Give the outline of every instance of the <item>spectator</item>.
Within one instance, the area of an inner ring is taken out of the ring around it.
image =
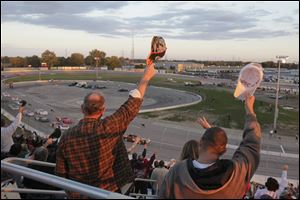
[[[1,160],[9,157],[19,157],[20,154],[22,150],[22,148],[21,144],[17,143],[15,144],[13,144],[10,148],[9,152],[3,152],[1,155]]]
[[[48,153],[47,163],[48,162],[53,163],[56,163],[56,153],[58,145],[58,139],[60,138],[61,134],[61,130],[58,128],[56,128],[53,133],[49,136],[48,141],[50,138],[51,142],[52,143],[47,146]],[[47,143],[45,144],[47,145]]]
[[[13,144],[10,149],[9,153],[9,157],[19,157],[20,154],[22,150],[22,145],[17,143],[18,144]]]
[[[157,160],[155,161],[154,162],[154,168],[158,168],[159,166],[159,162],[161,162]]]
[[[133,153],[132,156],[132,160],[131,158],[130,162],[132,169],[133,172],[136,167],[138,161],[138,157],[137,153]],[[145,144],[144,147],[144,149],[142,153],[142,157],[144,158],[146,157],[147,149],[147,144]]]
[[[149,177],[151,177],[154,169],[157,168],[159,168],[159,162],[161,161],[155,160],[153,164],[154,166],[155,167],[151,169],[149,175]],[[165,166],[164,165],[164,167],[165,167]]]
[[[24,110],[24,106],[21,106],[20,105],[18,114],[12,124],[7,127],[5,127],[5,122],[3,118],[1,116],[1,152],[8,152],[10,148],[13,144],[13,140],[12,136],[20,124],[21,122],[22,117]]]
[[[244,131],[243,140],[233,156],[232,160],[219,159],[226,151],[227,137],[225,132],[220,128],[210,126],[205,119],[199,120],[204,128],[208,128],[205,132],[200,141],[199,157],[198,160],[194,160],[189,159],[182,161],[171,168],[163,183],[159,194],[160,198],[174,198],[178,199],[187,198],[185,199],[196,198],[200,199],[205,198],[218,199],[235,198],[233,199],[243,198],[246,188],[258,166],[260,157],[260,145],[261,135],[260,126],[257,121],[253,106],[255,100],[254,96],[248,96],[245,101],[246,117],[245,129]]]
[[[271,197],[273,199],[279,199],[279,198],[284,191],[288,186],[287,174],[288,166],[289,165],[284,165],[281,177],[280,184],[279,184],[277,180],[271,177],[268,178],[266,184],[265,182],[265,187],[258,188],[254,196],[255,199],[261,199],[267,196]]]
[[[29,179],[25,177],[23,183],[24,187],[26,188],[35,189],[54,190],[60,190],[52,186],[30,179]],[[33,154],[32,160],[33,159],[34,160],[46,162],[47,160],[48,155],[48,151],[46,147],[45,146],[41,146],[41,147],[36,148]],[[54,168],[52,167],[43,166],[37,165],[33,165],[29,164],[28,167],[32,169],[40,171],[46,173],[50,174],[54,174]],[[36,194],[26,194],[28,195],[23,195],[22,194],[23,198],[30,199],[42,199],[55,198],[54,195]],[[50,141],[47,143],[50,144]]]
[[[150,169],[155,159],[155,153],[151,156],[150,161],[149,161],[141,155],[138,158],[137,164],[136,165],[134,169],[134,172],[135,178],[146,179],[150,178],[149,177],[149,174],[151,170],[152,169]],[[148,183],[144,181],[135,181],[135,193],[147,194],[147,191]]]
[[[153,171],[150,179],[152,180],[156,180],[156,183],[152,184],[152,188],[154,192],[154,194],[157,194],[159,192],[159,188],[160,188],[163,181],[165,177],[169,170],[166,169],[164,163],[164,162],[162,159],[159,163],[159,167],[154,169]]]
[[[255,199],[267,199],[265,198],[272,199],[278,199],[279,197],[276,192],[279,188],[279,184],[275,178],[270,177],[267,180],[266,184],[265,182],[265,188],[259,188],[256,192],[254,196]]]
[[[1,160],[6,158],[13,157],[20,157],[20,155],[22,148],[21,144],[16,143],[11,146],[9,152],[1,152]],[[18,187],[22,186],[22,177],[18,175],[12,174],[14,173],[1,172],[1,181],[6,180],[11,178],[12,179],[15,181]],[[24,163],[16,161],[15,160],[15,164],[22,165],[24,165]]]
[[[146,67],[144,74],[137,89],[130,92],[130,97],[113,115],[100,119],[105,111],[104,98],[100,93],[92,92],[85,97],[81,107],[84,117],[75,127],[68,129],[62,137],[59,143],[57,152],[56,169],[57,175],[107,190],[114,192],[121,192],[121,188],[135,179],[130,164],[126,148],[123,142],[123,135],[131,122],[136,116],[140,109],[145,92],[149,82],[155,74],[154,63]],[[84,198],[78,193],[71,192],[67,194],[69,198]]]
[[[180,158],[181,161],[187,159],[197,160],[199,156],[199,143],[195,140],[191,140],[187,142],[186,142],[182,150]]]

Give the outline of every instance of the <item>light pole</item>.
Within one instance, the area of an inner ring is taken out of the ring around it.
[[[100,57],[94,57],[94,59],[96,62],[96,80],[98,80],[98,63],[100,59]]]
[[[274,120],[273,129],[273,133],[276,134],[277,132],[276,127],[277,127],[278,111],[279,113],[278,106],[278,100],[279,92],[280,76],[280,63],[286,63],[286,60],[290,57],[286,56],[276,56],[276,58],[278,61],[278,74],[277,81],[276,94],[275,107]]]
[[[41,81],[41,68],[39,66],[39,81]]]

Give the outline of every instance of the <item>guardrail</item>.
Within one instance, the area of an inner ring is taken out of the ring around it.
[[[88,196],[92,198],[101,199],[133,199],[132,197],[126,196],[121,194],[108,191],[95,187],[67,179],[35,170],[22,166],[11,163],[14,162],[24,162],[28,164],[55,167],[55,164],[38,161],[31,160],[18,158],[8,158],[1,161],[1,170],[9,173],[22,176],[59,188],[61,188],[68,191],[77,192],[85,196]],[[34,191],[37,192],[39,191]]]
[[[146,198],[144,199],[149,198],[156,199],[159,197],[156,195],[149,194],[133,193],[129,193],[129,196],[133,196],[138,198],[141,197]],[[149,179],[135,178],[135,181],[139,181],[151,183],[155,183],[158,181],[156,180]],[[158,186],[156,183],[156,193],[158,190]]]

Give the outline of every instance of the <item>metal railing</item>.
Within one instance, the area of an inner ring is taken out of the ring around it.
[[[129,196],[137,197],[138,199],[138,197],[149,198],[154,199],[158,198],[158,197],[157,193],[156,195],[148,194],[134,193],[130,193]],[[148,179],[136,178],[135,177],[135,182],[138,181],[152,183],[156,185],[156,193],[158,190],[158,185],[156,184],[157,182],[157,180]]]
[[[24,193],[37,194],[54,195],[65,195],[67,194],[63,191],[47,190],[31,189],[29,189],[25,188],[27,189],[11,188],[1,188],[1,192],[5,192],[20,193]]]
[[[92,198],[101,199],[133,199],[132,197],[126,196],[121,194],[108,191],[95,187],[67,179],[35,170],[22,166],[11,163],[14,162],[23,162],[27,164],[45,166],[51,167],[55,167],[55,164],[38,161],[31,160],[18,158],[8,158],[1,161],[1,170],[15,175],[19,175],[43,183],[72,192],[77,192],[85,196],[88,196]],[[39,192],[38,190],[34,192]],[[55,192],[60,192],[59,190]]]

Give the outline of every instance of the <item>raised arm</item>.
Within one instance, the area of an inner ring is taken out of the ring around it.
[[[141,138],[140,136],[137,136],[135,140],[133,145],[127,149],[127,153],[129,154],[132,153],[132,152],[138,143],[140,142]]]
[[[282,192],[283,192],[286,187],[288,187],[288,181],[287,177],[288,165],[284,165],[283,168],[281,178],[279,185],[279,190],[278,188],[277,192],[278,198]]]
[[[19,112],[13,122],[7,127],[1,127],[1,151],[8,152],[10,148],[10,147],[13,143],[12,136],[13,134],[16,130],[20,124],[22,119],[22,117],[24,110],[24,106],[20,106],[22,107],[19,107]]]
[[[248,183],[258,167],[260,158],[261,131],[260,126],[257,120],[256,115],[254,111],[254,107],[255,97],[253,96],[247,96],[245,100],[246,119],[244,131],[243,135],[243,139],[233,156],[233,159],[239,167],[243,168],[246,173],[246,180]]]
[[[129,99],[112,115],[105,118],[103,122],[104,127],[106,131],[106,133],[120,133],[126,131],[127,128],[130,122],[135,118],[139,111],[142,103],[142,100],[144,96],[150,80],[152,79],[155,74],[154,64],[150,64],[152,65],[146,67],[143,77],[142,77],[137,89],[131,91]]]
[[[200,118],[202,117],[198,118],[197,121],[204,129],[208,129],[212,127],[208,122],[205,117]]]
[[[15,119],[14,120],[8,127],[4,128],[5,131],[1,131],[1,134],[10,134],[12,135],[16,130],[20,124],[21,122],[24,110],[24,107],[19,107],[19,111]]]
[[[143,158],[145,158],[147,153],[147,144],[145,144],[144,147],[142,154]]]

